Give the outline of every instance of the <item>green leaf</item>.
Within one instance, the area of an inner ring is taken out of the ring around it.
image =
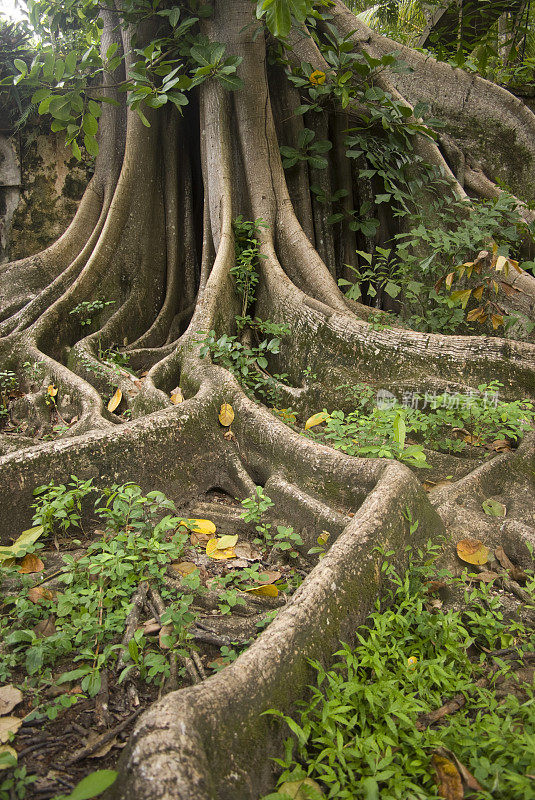
[[[236,75],[224,75],[218,74],[217,77],[222,86],[229,91],[235,91],[243,88],[244,84],[242,79]]]
[[[257,18],[260,19],[265,16],[267,26],[272,35],[278,38],[285,38],[290,32],[292,21],[291,17],[290,4],[287,0],[259,0],[257,7]]]
[[[37,526],[24,531],[16,540],[13,545],[5,547],[0,547],[0,562],[12,558],[16,558],[20,557],[26,553],[42,534],[44,531],[44,526]]]
[[[101,115],[102,112],[99,104],[93,100],[89,100],[88,103],[88,107],[89,111],[92,115],[94,117],[98,119]]]
[[[87,134],[84,137],[84,145],[86,149],[89,154],[96,157],[98,154],[98,145],[96,140],[94,136]]]
[[[496,500],[488,499],[482,503],[482,507],[485,513],[490,516],[500,517],[501,516],[506,516],[506,506]]]
[[[86,776],[78,783],[70,794],[61,796],[60,800],[89,800],[100,795],[114,783],[119,774],[114,770],[100,770]]]
[[[15,58],[13,64],[14,62],[14,65],[19,71],[25,77],[28,71],[27,64],[21,59]]]
[[[395,442],[396,441],[401,449],[404,448],[406,436],[406,424],[404,419],[401,413],[398,413],[395,418],[393,424]]]
[[[98,124],[97,120],[91,113],[87,112],[83,118],[83,128],[84,132],[90,136],[94,137],[97,132],[98,128]]]

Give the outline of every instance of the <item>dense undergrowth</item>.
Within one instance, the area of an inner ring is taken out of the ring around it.
[[[318,679],[296,717],[283,716],[293,736],[286,741],[285,757],[275,760],[282,771],[277,790],[263,800],[346,798],[369,800],[429,800],[433,798],[463,796],[461,776],[471,790],[470,797],[482,799],[527,800],[532,797],[535,765],[535,711],[532,675],[516,674],[519,665],[533,663],[534,648],[532,632],[518,614],[504,614],[500,596],[493,587],[478,582],[477,576],[465,573],[459,580],[432,568],[433,548],[429,548],[422,565],[422,552],[403,575],[385,562],[382,569],[388,588],[365,624],[356,631],[356,647],[343,646],[333,667],[327,671],[318,663],[313,663]],[[446,583],[462,597],[461,603],[445,609],[435,593]],[[434,725],[425,717],[459,694],[462,701]],[[535,582],[532,574],[526,587],[535,601]]]

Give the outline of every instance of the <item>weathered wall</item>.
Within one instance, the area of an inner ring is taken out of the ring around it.
[[[74,215],[86,185],[91,176],[92,166],[90,161],[77,162],[72,156],[70,149],[65,147],[61,134],[45,134],[31,130],[25,132],[24,138],[0,136],[0,261],[15,260],[39,252],[58,238],[68,226]]]

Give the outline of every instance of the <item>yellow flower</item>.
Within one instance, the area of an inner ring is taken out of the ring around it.
[[[49,396],[51,397],[55,397],[57,395],[58,391],[57,387],[56,387],[52,384],[51,383],[48,387],[47,391]]]
[[[418,659],[414,656],[410,656],[407,660],[407,665],[410,670],[413,670],[416,666]]]
[[[325,82],[326,78],[326,74],[322,71],[318,70],[314,70],[309,77],[310,82],[314,85],[321,85]]]

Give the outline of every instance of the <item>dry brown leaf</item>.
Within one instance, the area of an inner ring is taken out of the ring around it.
[[[464,795],[464,791],[460,774],[455,764],[449,758],[434,753],[431,760],[435,773],[435,778],[437,786],[437,793],[447,800],[463,800]]]
[[[446,582],[439,580],[430,580],[425,583],[425,587],[426,593],[430,595],[437,593],[442,590],[447,586]]]
[[[11,733],[15,734],[22,724],[22,719],[11,716],[0,717],[0,744],[8,743]]]
[[[458,542],[457,547],[457,553],[460,559],[467,563],[475,565],[482,565],[487,563],[490,551],[480,540],[472,539],[466,539]]]
[[[212,537],[210,534],[198,533],[192,533],[190,537],[190,541],[192,545],[197,546],[205,546]]]
[[[244,541],[245,542],[239,542],[235,545],[234,550],[237,556],[248,561],[255,561],[261,559],[262,555],[260,551],[256,549],[248,542]]]
[[[237,441],[235,434],[230,430],[228,430],[223,434],[223,438],[228,441]]]
[[[49,590],[43,587],[31,587],[28,592],[28,599],[32,602],[38,604],[43,604],[47,601],[51,601],[55,598],[57,593],[54,591]]]
[[[117,737],[113,737],[110,741],[106,742],[98,749],[87,757],[91,758],[101,758],[107,755],[111,750],[118,742]],[[87,738],[86,742],[86,746],[90,746],[95,744],[102,735],[95,732],[96,731],[92,731]]]
[[[243,569],[247,567],[248,567],[249,563],[246,559],[240,558],[236,558],[238,559],[234,560],[232,565],[233,569]]]
[[[514,567],[513,563],[512,563],[504,551],[503,547],[500,546],[495,549],[494,554],[496,558],[500,564],[504,569],[509,570]]]
[[[23,700],[23,696],[22,692],[11,684],[10,684],[0,687],[0,717],[8,714]]]
[[[219,419],[220,424],[225,427],[229,427],[232,423],[235,417],[233,409],[231,405],[227,403],[223,403],[220,408]]]
[[[490,448],[494,451],[499,452],[506,452],[511,450],[510,444],[509,444],[508,440],[504,439],[497,439],[490,444]]]
[[[485,583],[489,583],[495,580],[500,577],[498,573],[491,571],[483,571],[478,574],[477,577],[479,580]]]
[[[144,635],[150,635],[159,632],[162,626],[153,618],[144,623],[142,627]]]
[[[20,570],[19,568],[19,573],[24,574],[31,574],[41,572],[44,568],[44,562],[35,554],[29,553],[24,556],[22,560]]]
[[[266,585],[274,583],[281,578],[282,574],[281,572],[274,570],[260,570],[258,574],[256,579],[259,585]]]
[[[123,397],[122,392],[120,388],[118,388],[108,403],[107,408],[109,412],[114,412],[119,405]]]
[[[184,577],[192,573],[199,568],[197,566],[194,562],[183,561],[181,562],[174,562],[170,564],[171,569],[179,574]]]
[[[208,661],[207,667],[211,669],[218,669],[225,666],[226,663],[224,658],[220,657],[218,657],[213,660],[209,662]]]
[[[36,635],[41,638],[52,636],[56,633],[55,622],[54,617],[49,617],[48,619],[44,619],[39,621],[33,630]]]

